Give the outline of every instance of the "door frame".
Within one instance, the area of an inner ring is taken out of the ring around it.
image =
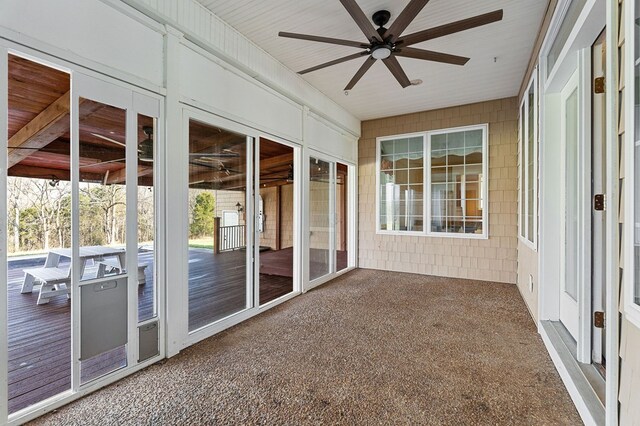
[[[158,305],[159,355],[139,363],[134,362],[114,372],[90,381],[81,386],[74,386],[73,372],[76,356],[72,342],[72,385],[68,390],[9,415],[7,407],[8,390],[7,375],[7,366],[8,352],[5,344],[0,345],[0,413],[0,423],[11,425],[22,424],[108,385],[118,381],[165,358],[166,354],[165,327],[165,268],[156,268],[156,288]],[[72,100],[74,95],[73,89],[74,79],[79,75],[112,85],[129,91],[134,98],[136,93],[157,100],[159,107],[159,114],[157,118],[157,129],[164,128],[164,96],[89,69],[75,63],[47,54],[24,45],[0,37],[0,110],[8,111],[8,54],[15,55],[71,74]],[[157,264],[165,265],[164,238],[165,232],[164,187],[156,186],[161,189],[157,192],[155,203],[157,252],[156,259]],[[159,167],[155,170],[154,185],[164,181],[164,132],[159,132],[156,142]],[[6,232],[0,232],[0,273],[7,275]],[[6,209],[6,166],[0,166],[0,209]],[[4,132],[2,138],[4,147],[7,143],[8,123],[6,114],[0,114],[0,132]],[[7,312],[7,292],[0,292],[0,312]],[[7,328],[3,325],[0,329],[0,342],[7,342]],[[0,149],[0,164],[5,165],[7,160],[7,149]],[[71,340],[77,339],[73,316],[74,303],[71,308],[72,321]],[[6,215],[0,215],[0,226],[6,226]],[[72,147],[71,159],[72,171],[74,158],[77,154]],[[137,316],[134,323],[129,325],[129,330],[139,325]],[[72,110],[77,107],[77,103],[72,102]],[[73,120],[69,129],[73,133]],[[128,344],[134,346],[134,342],[129,339]],[[72,179],[72,198],[74,184]],[[137,228],[134,233],[137,237]]]
[[[254,304],[260,312],[265,310],[280,303],[281,299],[287,301],[291,294],[297,295],[302,293],[302,258],[301,253],[303,248],[301,227],[302,221],[302,199],[301,195],[302,183],[302,147],[298,144],[273,136],[262,133],[256,138],[255,163],[255,172],[257,188],[255,192],[255,205],[259,206],[259,195],[260,157],[260,142],[262,138],[275,142],[293,149],[293,171],[294,175],[293,190],[293,197],[294,201],[293,210],[293,238],[294,244],[293,257],[293,288],[292,292],[279,297],[262,305],[259,300],[260,282],[259,272],[260,270],[260,260],[259,243],[254,245],[254,250],[255,266],[254,270],[255,294]],[[255,233],[255,241],[260,241],[259,231],[257,222],[258,218],[256,214],[254,227]]]
[[[356,250],[357,246],[357,236],[356,221],[357,207],[356,193],[357,181],[355,174],[358,167],[353,163],[311,148],[307,148],[303,159],[304,177],[303,186],[306,197],[303,203],[303,213],[304,217],[303,236],[304,247],[309,248],[310,216],[309,190],[310,186],[310,170],[309,163],[311,158],[316,158],[320,160],[332,163],[334,180],[332,194],[333,215],[331,221],[334,231],[331,236],[331,261],[329,273],[310,281],[309,268],[309,256],[308,249],[303,251],[302,267],[303,271],[303,292],[306,292],[356,268],[357,258]],[[337,163],[345,164],[348,168],[347,202],[347,235],[348,265],[344,270],[336,271],[336,260],[335,213],[336,199],[335,180],[337,167]]]
[[[294,291],[262,306],[254,304],[256,292],[255,269],[252,262],[255,251],[247,250],[247,255],[252,261],[247,263],[247,300],[251,307],[216,321],[191,332],[188,331],[188,278],[188,253],[187,249],[188,233],[188,191],[180,190],[181,197],[180,202],[167,203],[168,214],[172,217],[181,217],[183,222],[180,226],[182,236],[179,241],[167,247],[167,256],[175,256],[181,279],[184,284],[180,286],[180,300],[174,312],[174,324],[167,328],[168,352],[175,353],[224,330],[289,300],[302,292],[294,287]],[[176,178],[176,184],[183,189],[188,185],[188,160],[189,120],[193,119],[202,123],[232,131],[253,139],[254,146],[261,136],[268,139],[294,147],[294,160],[301,155],[302,147],[294,142],[284,140],[219,115],[203,106],[191,105],[184,99],[180,102],[182,143],[174,145],[175,154],[171,160],[173,168],[168,168],[169,179]],[[254,209],[258,193],[257,180],[248,181],[254,177],[247,173],[247,187],[253,187],[253,195],[245,194],[245,216],[253,220],[245,220],[247,236],[258,238]],[[250,153],[247,168],[255,173],[256,163]],[[301,184],[297,189],[298,204],[301,203]],[[296,172],[294,164],[294,179],[299,179],[301,171]],[[301,251],[301,244],[297,251]]]
[[[580,268],[581,253],[583,249],[582,240],[576,230],[578,238],[576,242],[577,251],[575,261],[576,297],[574,301],[566,292],[567,283],[566,278],[568,270],[567,265],[567,224],[568,194],[567,182],[568,176],[566,164],[568,160],[567,152],[568,146],[566,137],[567,133],[566,121],[567,111],[566,107],[568,99],[575,93],[576,99],[576,153],[579,153],[582,142],[582,135],[579,129],[583,126],[583,121],[581,116],[582,98],[579,88],[579,79],[580,71],[576,69],[560,92],[560,129],[561,163],[560,173],[561,177],[560,194],[561,203],[560,236],[560,256],[559,319],[574,338],[579,346],[581,341],[579,308],[582,298],[580,293],[584,290],[579,272]],[[576,179],[579,180],[581,167],[579,158],[576,158]],[[580,203],[581,194],[579,190],[576,196],[576,209]],[[578,227],[580,229],[580,212],[576,211]]]
[[[611,195],[607,201],[607,210],[612,211],[616,209],[617,167],[612,159],[617,159],[617,110],[618,84],[615,72],[617,65],[617,2],[602,2],[598,0],[587,0],[559,55],[558,61],[552,70],[547,70],[547,57],[562,24],[571,0],[559,0],[538,56],[541,86],[540,117],[540,154],[539,177],[540,182],[539,233],[539,262],[538,329],[555,365],[584,421],[593,423],[602,416],[610,426],[617,423],[618,343],[616,339],[618,327],[616,302],[618,298],[619,275],[615,251],[608,249],[606,263],[606,283],[607,311],[613,313],[606,318],[607,335],[606,352],[608,361],[605,399],[608,410],[595,397],[590,384],[576,372],[581,368],[574,357],[579,356],[583,360],[591,361],[590,345],[585,344],[590,333],[591,314],[585,314],[580,328],[589,331],[579,343],[578,351],[572,355],[558,338],[552,326],[559,316],[558,286],[560,265],[557,238],[559,227],[554,223],[557,219],[557,212],[561,201],[556,186],[560,154],[557,144],[559,129],[558,117],[560,113],[559,91],[567,78],[568,70],[581,64],[590,64],[587,55],[578,56],[578,52],[587,48],[590,55],[591,47],[603,28],[607,25],[607,51],[606,108],[607,114],[606,159],[606,193]],[[617,233],[617,214],[608,214],[606,226],[606,247],[616,247],[614,243]],[[583,315],[591,305],[589,299],[589,305],[583,303],[581,307]],[[582,108],[582,113],[591,113],[589,105]],[[590,91],[591,80],[582,83]],[[588,270],[588,283],[591,288],[591,274]],[[590,126],[586,130],[590,136]]]

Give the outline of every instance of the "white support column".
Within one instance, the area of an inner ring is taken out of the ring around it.
[[[7,227],[7,199],[6,195],[7,185],[7,146],[8,125],[7,121],[8,101],[8,52],[4,48],[0,50],[0,132],[3,142],[0,148],[0,276],[3,277],[2,282],[6,282],[7,272],[7,237],[6,233]],[[7,365],[8,361],[7,340],[8,336],[7,327],[7,317],[8,313],[6,286],[0,292],[0,313],[3,319],[0,323],[0,423],[6,424],[8,415],[8,370]]]
[[[165,122],[166,146],[171,146],[171,155],[167,155],[164,166],[165,174],[164,186],[165,211],[167,224],[165,238],[166,245],[164,271],[166,290],[165,328],[166,332],[166,354],[168,358],[179,353],[188,331],[188,258],[186,234],[186,226],[184,212],[188,205],[188,192],[183,186],[188,183],[188,145],[187,140],[183,140],[182,115],[179,99],[180,48],[183,34],[167,25],[165,39],[165,84],[166,90],[165,107],[166,117]]]
[[[300,223],[302,232],[300,249],[300,262],[302,274],[301,290],[304,292],[308,291],[310,278],[309,267],[309,228],[310,224],[309,217],[309,193],[310,185],[309,160],[310,162],[308,143],[309,138],[307,134],[309,115],[309,108],[305,106],[303,109],[303,143],[301,167],[298,175],[294,178],[301,181],[301,219]]]
[[[137,241],[138,237],[137,214],[137,184],[138,152],[137,115],[133,107],[126,110],[126,137],[125,141],[126,173],[125,185],[126,189],[126,262],[128,281],[127,289],[128,295],[128,328],[127,367],[137,364],[139,348],[137,330],[138,308],[137,298],[138,290],[138,274],[137,270],[138,256]]]

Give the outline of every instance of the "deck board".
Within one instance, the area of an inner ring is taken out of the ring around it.
[[[70,301],[64,296],[53,297],[47,305],[37,305],[37,290],[30,294],[20,294],[24,268],[36,267],[44,265],[44,256],[35,258],[9,262],[8,281],[8,357],[9,409],[11,413],[70,389],[71,381]],[[193,330],[244,309],[246,304],[246,252],[240,250],[213,255],[212,251],[192,249],[189,254],[189,329]],[[155,292],[153,280],[153,252],[140,252],[139,263],[149,265],[145,272],[146,284],[138,286],[139,319],[144,320],[153,317],[153,300]],[[82,362],[81,381],[86,381],[121,367],[126,360],[126,352],[122,349],[117,349],[114,354],[101,355],[93,359]],[[264,304],[292,291],[294,280],[290,277],[260,274],[260,303]],[[267,257],[262,261],[277,262],[292,262],[292,257],[279,255]],[[93,270],[89,267],[86,272],[90,275]]]

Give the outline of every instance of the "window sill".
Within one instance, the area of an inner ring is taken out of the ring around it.
[[[436,233],[420,231],[395,231],[377,230],[375,234],[379,235],[402,236],[417,236],[421,237],[442,238],[470,239],[475,240],[486,240],[490,237],[485,234],[480,234]]]
[[[624,316],[631,324],[640,329],[640,306],[636,304],[631,302],[627,302],[624,311]],[[624,295],[629,297],[632,295]]]
[[[538,249],[537,248],[537,244],[536,244],[525,238],[520,235],[519,234],[518,239],[519,241],[528,248],[537,253]]]

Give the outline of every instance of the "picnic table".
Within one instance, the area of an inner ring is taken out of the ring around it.
[[[66,294],[69,299],[70,295],[71,271],[70,266],[64,267],[60,267],[60,262],[62,258],[72,258],[72,250],[69,248],[56,248],[49,251],[43,267],[24,269],[25,274],[21,290],[21,293],[32,293],[34,285],[38,282],[41,284],[37,303],[39,305],[48,303],[51,296]],[[126,253],[124,248],[119,248],[100,246],[85,246],[79,248],[80,268],[80,277],[83,277],[88,261],[99,262],[106,260],[119,271],[123,271],[125,264],[125,257]]]

